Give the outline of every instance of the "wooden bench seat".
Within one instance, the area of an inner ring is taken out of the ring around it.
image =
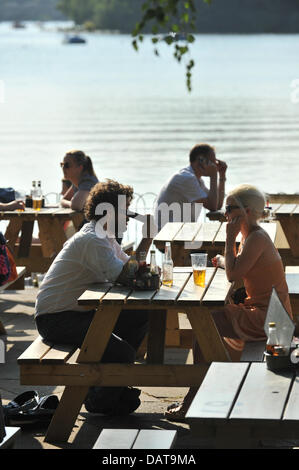
[[[268,370],[265,362],[237,363],[213,362],[186,415],[186,420],[195,436],[211,438],[211,447],[219,448],[256,448],[260,439],[299,439],[299,411],[298,406],[299,380],[298,371],[294,370],[289,370],[279,373]]]
[[[8,289],[24,289],[24,279],[26,271],[26,267],[22,266],[18,266],[16,267],[17,273],[17,278],[12,281],[8,282],[1,286],[0,287],[0,293],[5,290]]]
[[[103,429],[96,442],[93,447],[93,449],[163,449],[169,449],[173,448],[176,439],[177,431],[171,430],[162,430],[152,429],[148,430],[128,429]]]
[[[48,342],[44,341],[39,335],[35,340],[19,357],[17,361],[19,365],[49,364],[65,364],[72,356],[76,350],[79,351],[76,347],[68,345],[58,345]]]

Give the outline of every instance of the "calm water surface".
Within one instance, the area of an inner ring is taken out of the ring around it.
[[[45,192],[59,192],[62,174],[59,165],[65,152],[72,148],[80,148],[91,156],[99,179],[112,178],[133,185],[137,194],[156,193],[172,173],[187,164],[189,150],[196,143],[205,141],[215,146],[218,157],[228,162],[228,189],[241,182],[251,182],[270,192],[299,192],[299,104],[291,101],[291,82],[299,76],[298,52],[299,48],[299,35],[199,35],[192,49],[192,55],[196,62],[193,78],[193,90],[191,94],[186,91],[183,66],[175,62],[168,47],[162,44],[159,58],[154,55],[150,41],[146,40],[138,54],[132,49],[130,35],[86,34],[87,45],[62,45],[63,34],[56,31],[56,24],[46,24],[44,31],[34,24],[28,24],[25,30],[15,30],[6,22],[0,25],[0,79],[4,85],[4,102],[0,103],[0,143],[1,159],[0,186],[11,186],[28,192],[32,179],[41,179]]]

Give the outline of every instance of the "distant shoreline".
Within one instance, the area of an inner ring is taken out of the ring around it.
[[[222,35],[226,36],[243,35],[241,36],[266,35],[268,36],[273,35],[287,35],[294,36],[299,35],[299,32],[279,31],[274,32],[270,31],[255,31],[248,32],[240,31],[215,31],[197,31],[193,33],[195,36],[200,35]],[[129,35],[132,34],[128,31],[122,31],[115,29],[97,29],[91,30],[84,27],[84,25],[72,25],[74,26],[57,27],[57,32],[70,33],[79,33],[102,34],[112,34]],[[42,31],[44,25],[48,24],[57,25],[61,24],[72,23],[72,20],[47,20],[43,21],[35,19],[28,19],[19,21],[25,25],[34,24],[40,27]],[[13,30],[14,20],[4,20],[0,22],[0,28],[2,24],[11,25]],[[145,37],[153,35],[148,32],[143,34]],[[163,34],[164,33],[159,33],[158,36]]]

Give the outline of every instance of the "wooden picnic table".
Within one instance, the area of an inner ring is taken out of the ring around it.
[[[209,259],[218,254],[224,254],[226,235],[226,222],[214,221],[212,222],[193,223],[171,222],[167,223],[155,237],[153,242],[158,249],[163,250],[166,242],[170,242],[172,249],[172,258],[175,266],[187,266],[191,264],[190,253],[196,251],[207,251]],[[276,234],[276,223],[265,223],[260,224],[267,232],[274,243]],[[241,233],[237,238],[237,244],[241,239]]]
[[[53,362],[45,356],[39,365],[22,365],[21,374],[22,383],[41,385],[66,385],[62,398],[49,427],[46,440],[51,441],[67,439],[90,386],[128,386],[179,387],[200,386],[211,361],[229,361],[230,357],[217,330],[210,314],[212,310],[224,304],[232,285],[227,281],[224,270],[215,268],[208,268],[206,275],[206,288],[194,285],[192,272],[174,272],[174,283],[171,288],[163,286],[157,291],[134,291],[127,287],[107,283],[97,284],[85,291],[78,301],[79,306],[90,308],[95,307],[97,311],[80,350],[63,364]],[[147,346],[147,359],[145,364],[114,364],[100,363],[101,359],[120,313],[124,309],[149,310],[149,330]],[[192,327],[194,336],[199,344],[206,362],[199,364],[164,364],[164,356],[166,316],[168,308],[177,308],[186,313]]]
[[[248,448],[257,447],[259,439],[298,439],[299,427],[298,396],[299,390],[298,369],[293,369],[274,372],[268,369],[265,362],[232,363],[228,364],[216,362],[211,364],[210,368],[186,415],[186,420],[195,436],[210,438],[213,448]],[[219,388],[219,379],[222,383]]]
[[[10,211],[0,212],[0,220],[7,220],[9,223],[6,229],[5,236],[8,241],[8,246],[14,255],[17,266],[26,266],[27,275],[33,272],[46,272],[55,257],[61,249],[67,238],[64,228],[65,222],[72,221],[76,230],[77,230],[84,218],[84,214],[68,208],[52,207],[47,207],[37,211],[27,207],[24,211]],[[33,243],[33,229],[36,221],[39,229],[39,243]]]

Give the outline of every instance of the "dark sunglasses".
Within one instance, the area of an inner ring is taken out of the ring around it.
[[[236,209],[240,209],[240,207],[236,205],[226,205],[225,208],[226,213],[228,213],[232,212],[232,210]]]
[[[70,168],[70,163],[68,162],[63,163],[65,162],[61,162],[60,164],[61,168],[66,168],[66,169]]]

